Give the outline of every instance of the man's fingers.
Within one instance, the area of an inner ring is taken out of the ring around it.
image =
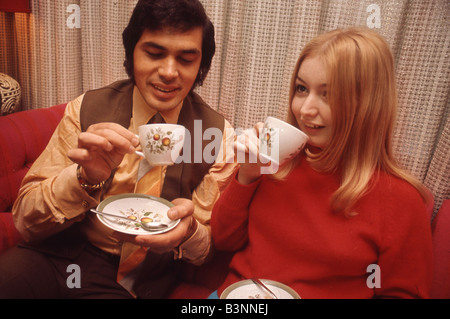
[[[87,149],[77,148],[78,149],[73,149],[69,150],[67,154],[70,159],[74,162],[81,165],[83,163],[92,159],[92,158],[89,151]]]
[[[85,149],[99,149],[107,152],[111,151],[114,147],[112,143],[106,138],[103,136],[91,133],[85,132],[81,132],[78,138],[78,148]]]
[[[107,129],[95,130],[97,131],[85,132],[81,133],[79,137],[79,148],[91,148],[95,147],[106,152],[114,151],[118,153],[123,154],[134,152],[135,150],[133,143],[122,135],[112,130]]]
[[[190,223],[190,218],[186,218],[181,220],[177,226],[171,230],[165,233],[153,235],[138,235],[134,238],[134,242],[139,245],[146,246],[152,250],[156,252],[160,252],[169,251],[178,246],[181,242],[184,237],[185,237],[186,231]]]
[[[127,129],[120,125],[116,123],[99,123],[90,126],[87,131],[93,133],[104,136],[106,138],[110,141],[114,141],[117,140],[118,142],[125,141],[132,144],[135,148],[139,144],[139,140],[137,136],[133,133]]]
[[[175,206],[169,209],[167,213],[168,217],[173,220],[180,219],[182,219],[189,216],[193,214],[194,208],[194,206],[191,200],[186,199],[182,198],[177,198],[172,201],[172,202]]]

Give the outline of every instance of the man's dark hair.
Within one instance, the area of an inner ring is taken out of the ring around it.
[[[122,35],[126,58],[124,64],[127,74],[134,83],[134,60],[133,62],[134,49],[144,30],[158,31],[167,28],[182,32],[185,32],[197,27],[202,27],[203,31],[202,52],[202,58],[198,74],[192,89],[203,84],[204,79],[209,71],[213,57],[215,53],[214,27],[207,15],[202,4],[197,0],[139,0],[133,12],[128,25],[124,30]]]

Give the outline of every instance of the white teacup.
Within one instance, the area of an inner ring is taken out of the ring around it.
[[[186,130],[184,126],[175,124],[159,123],[154,124],[150,124],[139,126],[139,136],[140,144],[142,148],[142,152],[136,151],[137,154],[145,158],[151,166],[162,165],[173,165],[178,158],[183,147]]]
[[[304,132],[288,123],[274,117],[267,117],[264,123],[264,126],[259,135],[260,142],[259,147],[259,155],[261,159],[278,166],[297,155],[304,147],[308,140],[308,136]]]

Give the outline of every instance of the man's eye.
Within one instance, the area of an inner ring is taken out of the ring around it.
[[[146,50],[147,55],[152,58],[154,59],[158,59],[163,57],[163,54],[162,53],[158,53],[147,51]]]
[[[181,57],[180,56],[179,61],[185,64],[189,64],[193,62],[193,60],[191,59],[189,59]]]

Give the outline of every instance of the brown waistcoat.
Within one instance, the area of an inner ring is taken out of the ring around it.
[[[168,166],[161,196],[169,201],[181,197],[191,199],[194,190],[208,172],[212,164],[206,162],[201,155],[201,163],[195,163],[194,158],[195,142],[199,137],[194,136],[194,120],[202,120],[202,137],[207,128],[219,128],[223,135],[224,125],[224,118],[220,114],[213,110],[195,93],[191,92],[185,99],[179,115],[178,124],[182,125],[190,132],[191,140],[186,139],[183,150],[188,149],[186,143],[190,143],[191,160]],[[128,129],[132,115],[132,101],[134,85],[130,80],[123,80],[102,88],[86,92],[81,106],[80,115],[81,129],[85,132],[90,125],[101,122],[116,122]],[[180,264],[174,261],[172,252],[157,254],[149,251],[134,286],[135,293],[141,298],[161,298],[165,296],[176,282]],[[210,141],[205,141],[201,138],[203,151]]]
[[[202,158],[201,163],[194,163],[194,142],[200,140],[199,136],[194,136],[194,120],[202,120],[202,138],[205,131],[209,128],[219,128],[223,135],[224,125],[224,120],[223,116],[213,110],[196,93],[191,92],[185,99],[179,115],[178,124],[183,125],[190,133],[192,139],[186,139],[184,149],[189,149],[186,143],[190,143],[191,157],[191,161],[183,161],[178,164],[168,166],[161,196],[169,201],[179,197],[192,199],[192,193],[210,169],[212,163],[208,163]],[[101,122],[115,122],[128,129],[132,115],[132,101],[134,85],[130,80],[121,80],[102,88],[86,92],[81,107],[80,114],[81,130],[85,132],[90,125]],[[204,149],[212,141],[206,141],[201,138],[202,144],[202,155]],[[197,153],[197,162],[199,157]]]

